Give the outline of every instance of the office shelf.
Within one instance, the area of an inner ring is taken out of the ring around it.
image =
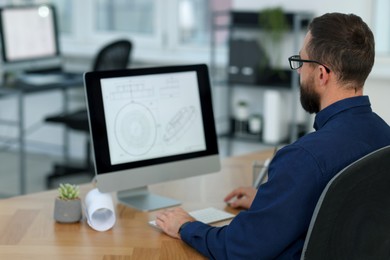
[[[286,143],[294,141],[305,132],[305,126],[298,123],[297,107],[299,104],[299,81],[298,74],[288,69],[279,71],[284,74],[282,78],[277,74],[270,74],[266,77],[262,77],[250,80],[244,79],[242,81],[236,80],[229,76],[229,68],[227,68],[222,78],[215,79],[214,84],[217,82],[227,87],[227,106],[229,125],[229,131],[223,135],[233,139],[254,140],[252,141],[265,142],[260,135],[254,135],[247,131],[247,124],[243,130],[237,131],[231,103],[232,99],[233,89],[238,88],[248,87],[256,89],[269,90],[286,91],[293,95],[291,105],[291,113],[291,124],[288,136],[285,140],[280,140],[280,143]],[[244,35],[244,38],[248,39],[248,35],[255,35],[255,39],[263,29],[259,21],[259,12],[235,11],[228,12],[218,12],[213,15],[211,44],[210,63],[210,68],[212,75],[216,75],[217,68],[216,55],[216,50],[217,46],[215,36],[218,31],[225,30],[228,32],[228,40],[230,48],[233,41],[239,39]],[[294,50],[298,51],[300,47],[301,37],[301,32],[306,28],[312,18],[312,14],[305,12],[295,12],[291,13],[285,13],[285,17],[288,24],[288,32],[293,34],[293,46]],[[229,26],[224,26],[218,25],[216,21],[220,16],[225,16],[229,17]],[[239,55],[243,56],[245,49]],[[231,63],[229,59],[229,67]],[[267,123],[263,121],[263,125]]]

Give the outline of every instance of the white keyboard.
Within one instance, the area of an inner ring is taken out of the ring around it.
[[[235,215],[213,207],[210,207],[206,208],[189,212],[189,214],[193,217],[198,221],[208,224],[209,224],[229,219],[230,219],[236,216]],[[155,220],[151,221],[149,221],[149,224],[154,227],[159,228],[156,224]]]

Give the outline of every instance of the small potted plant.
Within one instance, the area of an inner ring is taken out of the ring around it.
[[[237,103],[236,110],[236,120],[243,121],[244,121],[248,120],[249,114],[249,107],[247,102],[243,100],[241,100]]]
[[[54,214],[54,218],[57,222],[66,223],[72,223],[80,221],[82,217],[82,211],[81,200],[79,197],[79,186],[70,184],[60,184],[58,189],[59,195],[55,201]]]
[[[251,115],[249,119],[249,131],[253,134],[259,134],[261,131],[262,125],[262,119],[260,115],[258,114],[253,114],[255,115]]]

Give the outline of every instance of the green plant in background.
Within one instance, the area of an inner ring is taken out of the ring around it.
[[[59,186],[58,190],[59,194],[59,198],[63,200],[71,200],[78,199],[79,197],[79,188],[77,185],[73,185],[68,183],[64,184],[61,183]]]
[[[259,13],[259,23],[260,27],[264,29],[270,37],[273,43],[281,42],[280,41],[284,32],[288,29],[288,22],[284,13],[283,9],[281,7],[278,7],[274,8],[270,8],[262,9]]]
[[[265,36],[263,39],[267,42],[266,47],[267,45],[270,55],[277,55],[276,60],[275,58],[276,63],[276,67],[280,67],[281,53],[281,41],[285,32],[286,32],[289,27],[288,21],[287,21],[285,13],[281,7],[276,7],[272,8],[268,8],[260,10],[258,19],[259,23],[259,27],[263,29]],[[286,76],[284,72],[278,68],[274,68],[274,73],[278,74],[281,78]]]

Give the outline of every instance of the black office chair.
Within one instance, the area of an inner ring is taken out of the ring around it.
[[[104,46],[98,53],[93,63],[92,70],[95,71],[122,69],[128,68],[127,67],[130,62],[132,47],[132,43],[126,39],[122,39],[110,43]],[[83,173],[93,175],[94,173],[93,165],[91,160],[90,145],[90,139],[87,138],[85,162],[81,165],[62,164],[56,164],[52,173],[47,176],[46,183],[47,187],[52,188],[54,180],[65,176],[76,175]],[[89,133],[88,115],[85,107],[76,111],[68,113],[63,113],[45,118],[46,122],[58,123],[62,124],[71,129]]]
[[[377,260],[384,259],[390,259],[390,145],[371,153],[347,167],[335,176],[329,183],[323,192],[315,209],[307,235],[301,259],[332,260],[344,259],[365,260],[373,259]]]

